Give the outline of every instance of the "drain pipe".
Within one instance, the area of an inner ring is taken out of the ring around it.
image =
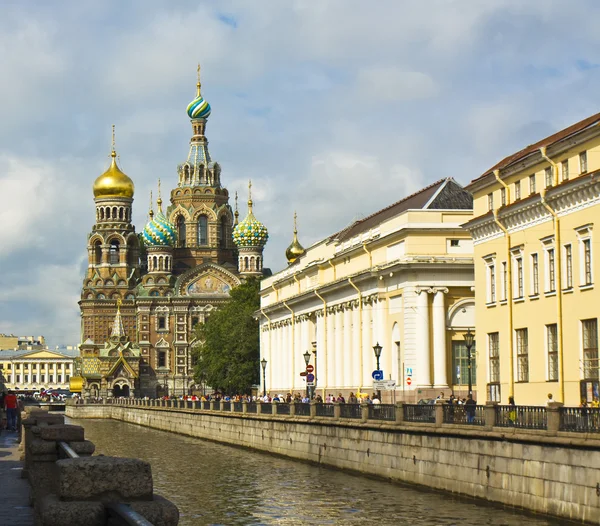
[[[511,245],[511,237],[506,227],[501,222],[498,217],[498,208],[494,208],[493,213],[494,221],[502,231],[506,239],[507,274],[506,285],[506,295],[508,310],[508,331],[509,353],[510,358],[509,363],[509,396],[514,397],[514,355],[513,334],[514,330],[513,309],[512,261],[510,249]],[[493,173],[495,178],[504,188],[506,192],[506,202],[510,204],[510,190],[508,186],[500,177],[500,172],[497,168]]]
[[[358,296],[359,308],[359,350],[360,348],[359,357],[359,366],[360,376],[359,387],[359,391],[362,391],[363,383],[363,334],[362,325],[363,319],[362,298],[362,294],[359,288],[352,282],[352,278],[348,277],[348,282],[356,291]]]
[[[263,316],[267,319],[268,323],[268,339],[269,357],[269,361],[271,365],[269,372],[269,384],[271,381],[271,368],[272,370],[271,351],[272,347],[271,346],[271,328],[272,322],[270,318],[262,308],[260,311]],[[266,386],[263,386],[263,391],[266,391]]]
[[[327,359],[328,355],[328,349],[327,326],[327,303],[325,299],[321,296],[317,290],[314,290],[315,295],[323,302],[323,339],[324,347],[323,351],[324,353],[323,364],[325,373],[324,374],[324,384],[322,388],[322,397],[324,401],[326,396],[328,372],[328,363]],[[317,380],[318,383],[318,377]]]
[[[546,208],[553,218],[555,241],[556,280],[557,308],[557,333],[559,378],[560,402],[564,403],[565,399],[564,394],[564,388],[563,329],[562,331],[563,321],[562,288],[562,250],[560,232],[560,220],[554,209],[550,206],[546,200],[547,189],[545,187],[540,193],[542,205]],[[554,186],[558,186],[558,165],[546,155],[546,147],[541,147],[540,150],[541,155],[552,167],[554,174]]]

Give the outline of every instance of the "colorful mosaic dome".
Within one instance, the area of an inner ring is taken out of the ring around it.
[[[266,227],[254,216],[250,205],[249,213],[245,219],[236,226],[233,232],[233,240],[237,247],[264,247],[268,239],[268,232]]]
[[[159,205],[159,210],[155,215],[151,216],[151,220],[147,224],[142,232],[142,236],[144,244],[149,247],[172,246],[176,243],[177,236],[175,228],[163,214]]]
[[[187,113],[190,118],[193,119],[207,118],[211,112],[211,107],[209,103],[199,94],[193,101],[191,101],[187,107]]]

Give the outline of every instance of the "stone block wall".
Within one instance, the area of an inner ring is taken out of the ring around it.
[[[328,422],[324,419],[242,414],[153,407],[132,407],[113,405],[80,406],[67,407],[67,415],[76,418],[110,418],[153,428],[277,454],[288,457],[381,477],[392,480],[416,484],[593,524],[600,525],[600,439],[537,436],[535,431],[496,428],[492,430],[468,429],[450,425],[440,428],[419,424],[404,423],[400,425],[347,422]]]

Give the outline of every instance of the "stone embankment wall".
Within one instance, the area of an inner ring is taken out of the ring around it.
[[[333,423],[321,418],[282,417],[154,407],[136,407],[113,405],[78,405],[66,407],[66,415],[76,418],[109,418],[153,428],[277,454],[292,458],[428,487],[588,523],[600,525],[600,440],[587,435],[575,436],[571,433],[552,436],[536,431],[496,428],[488,430],[449,425],[438,427],[417,423],[381,424],[338,421]]]

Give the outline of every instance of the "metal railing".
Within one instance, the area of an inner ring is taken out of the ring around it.
[[[334,405],[332,404],[320,403],[316,405],[316,414],[317,416],[326,417],[333,417],[334,415]]]
[[[214,405],[214,410],[220,410],[220,400],[215,400],[212,402]]]
[[[210,410],[210,401],[202,401],[202,409],[205,410]]]
[[[222,401],[221,403],[222,405],[221,410],[224,411],[231,411],[231,402],[229,401]]]
[[[435,405],[423,404],[403,404],[403,417],[405,421],[414,422],[435,423]]]
[[[446,404],[442,406],[443,408],[443,423],[466,425],[485,425],[485,419],[484,406],[478,405],[466,405]]]
[[[560,415],[560,422],[559,429],[562,431],[568,431],[582,433],[600,433],[600,408],[593,408],[581,407],[577,408],[563,407],[559,409]]]
[[[247,409],[247,413],[257,413],[257,403],[255,402],[249,402],[248,401],[246,411]]]
[[[260,413],[263,414],[272,414],[272,403],[261,403],[260,406]]]
[[[290,415],[290,404],[286,403],[277,403],[276,406],[276,410],[278,415]]]
[[[368,404],[368,420],[374,420],[395,421],[396,419],[395,405],[391,404]]]
[[[233,411],[236,412],[242,412],[243,410],[243,403],[239,401],[235,401],[237,402],[233,402]]]
[[[362,409],[360,404],[340,404],[340,417],[344,418],[361,419],[362,417]]]
[[[547,414],[546,407],[530,406],[497,405],[496,408],[496,414],[495,425],[501,427],[512,427],[526,429],[547,429]]]
[[[310,404],[306,403],[304,403],[298,402],[300,403],[295,403],[295,414],[298,416],[310,416]]]

